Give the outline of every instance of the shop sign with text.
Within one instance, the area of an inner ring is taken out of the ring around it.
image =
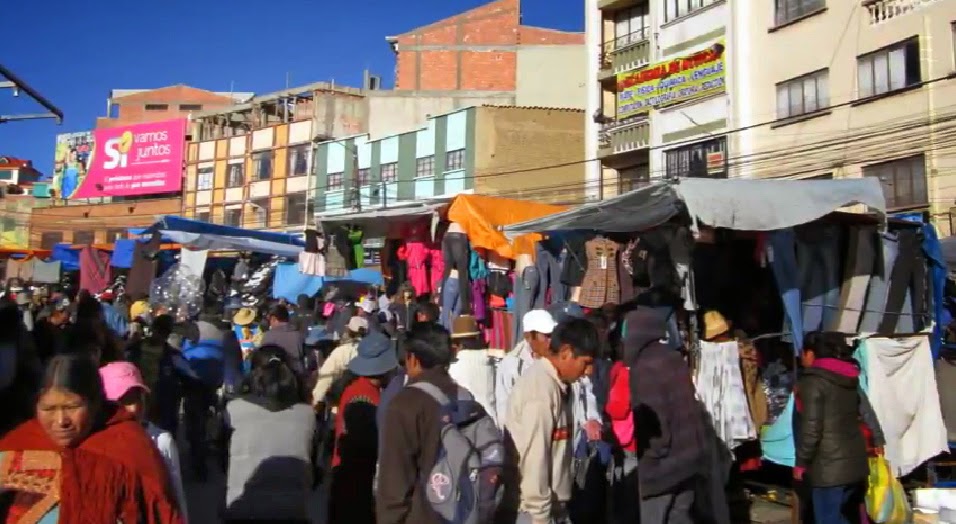
[[[617,104],[616,117],[620,119],[647,113],[651,110],[685,102],[725,91],[726,65],[725,45],[722,39],[709,47],[686,56],[661,62],[636,71],[617,74]]]

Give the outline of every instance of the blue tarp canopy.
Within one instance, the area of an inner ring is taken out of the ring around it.
[[[316,296],[325,284],[344,281],[351,281],[374,286],[383,284],[383,278],[381,272],[370,268],[362,268],[349,271],[348,277],[341,278],[316,276],[299,273],[298,263],[278,263],[273,283],[273,289],[272,294],[273,298],[284,298],[294,303],[301,293],[311,297]]]
[[[67,243],[59,243],[53,246],[50,259],[54,261],[60,261],[62,270],[67,271],[79,269],[79,250],[75,250],[71,249],[71,244]]]
[[[290,257],[296,257],[304,248],[304,239],[292,234],[253,230],[198,221],[175,216],[162,216],[147,232],[160,232],[163,236],[174,242],[197,249],[258,252]]]

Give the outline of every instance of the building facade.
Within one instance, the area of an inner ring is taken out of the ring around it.
[[[0,157],[0,215],[0,248],[25,248],[29,246],[29,231],[30,213],[34,206],[34,185],[43,175],[34,168],[31,161],[10,157]]]
[[[786,60],[751,59],[747,95],[753,106],[742,112],[739,127],[756,126],[735,136],[734,146],[748,157],[739,167],[742,174],[758,177],[877,177],[881,181],[890,211],[919,213],[935,222],[942,234],[952,234],[952,211],[956,205],[956,145],[950,140],[956,87],[954,46],[956,2],[941,0],[875,0],[844,2],[829,0],[785,0],[775,6],[765,1],[741,6],[737,17],[764,21],[768,29],[754,29],[740,37],[770,56],[787,56]]]
[[[191,113],[221,109],[246,102],[253,97],[253,93],[241,92],[215,92],[184,85],[177,85],[154,89],[119,89],[111,90],[107,102],[106,116],[97,119],[96,128],[102,128],[188,117]]]
[[[112,243],[119,239],[128,238],[128,229],[146,227],[153,224],[158,216],[167,215],[179,215],[182,206],[180,197],[167,197],[139,201],[35,207],[31,213],[30,246],[35,248],[50,249],[57,243],[86,244]],[[37,205],[42,206],[52,200],[36,198]]]
[[[365,134],[319,143],[316,150],[314,197],[316,215],[336,214],[399,206],[466,193],[493,195],[550,202],[580,203],[583,199],[584,179],[583,146],[584,114],[581,110],[495,106],[478,106],[429,117],[425,127],[380,138],[372,138]]]

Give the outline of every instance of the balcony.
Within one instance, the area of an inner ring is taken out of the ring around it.
[[[939,2],[941,0],[864,0],[863,5],[868,9],[869,15],[869,21],[871,25],[875,25],[887,22],[895,18],[903,16],[919,10],[923,8]]]
[[[649,122],[645,116],[640,116],[612,122],[604,125],[599,132],[598,156],[601,158],[646,149],[650,146],[650,127]]]
[[[616,74],[643,67],[649,64],[650,52],[649,28],[644,28],[643,30],[615,38],[614,40],[604,43],[601,50],[601,80],[613,79]]]

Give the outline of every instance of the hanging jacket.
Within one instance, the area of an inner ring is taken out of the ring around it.
[[[469,267],[469,273],[471,280],[486,279],[489,272],[486,263],[478,253],[473,248],[470,252]]]

